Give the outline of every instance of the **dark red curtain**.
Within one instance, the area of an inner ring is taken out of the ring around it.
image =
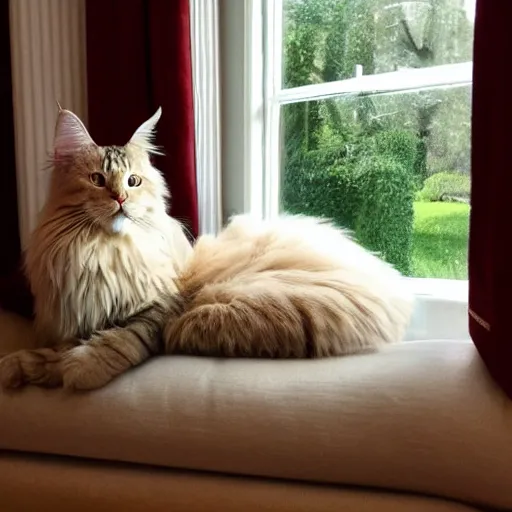
[[[126,144],[135,129],[161,106],[164,113],[158,125],[157,143],[164,148],[165,156],[156,158],[155,164],[163,173],[171,189],[172,198],[171,215],[186,223],[193,235],[197,235],[198,221],[195,164],[194,126],[190,36],[189,0],[88,0],[86,4],[87,42],[87,65],[89,116],[88,124],[92,137],[100,144]]]
[[[20,243],[18,221],[17,193],[15,155],[11,70],[9,16],[9,2],[0,2],[0,9],[0,139],[2,143],[2,199],[0,203],[0,216],[2,220],[2,236],[3,242],[0,254],[0,271],[2,275],[12,272],[18,263],[20,255]]]
[[[12,90],[9,14],[9,2],[0,2],[0,139],[2,143],[2,198],[0,202],[0,217],[2,221],[2,250],[0,250],[0,307],[24,314],[30,315],[32,306],[30,294],[21,270],[20,238],[19,234],[16,172]]]
[[[512,223],[512,214],[510,194],[512,190],[512,92],[506,70],[512,54],[512,39],[510,28],[512,17],[512,0],[477,0],[475,33],[472,134],[472,181],[469,262],[469,323],[471,336],[491,374],[504,391],[512,398],[512,345],[511,326],[512,314],[509,309],[512,287],[512,250],[510,246],[510,235]]]

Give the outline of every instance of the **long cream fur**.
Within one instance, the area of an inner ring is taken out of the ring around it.
[[[324,221],[300,216],[284,216],[274,221],[262,222],[247,216],[235,217],[219,237],[203,236],[196,244],[192,258],[181,275],[178,284],[183,308],[166,324],[164,335],[167,352],[235,356],[318,357],[341,355],[376,347],[380,344],[400,340],[408,323],[412,307],[410,291],[397,271],[353,241],[345,232]]]
[[[317,219],[289,215],[266,223],[244,216],[235,217],[217,237],[202,236],[192,250],[180,224],[165,213],[169,194],[162,175],[150,164],[150,153],[157,151],[151,139],[161,110],[140,126],[125,147],[97,147],[80,120],[73,113],[61,109],[57,121],[50,195],[27,249],[26,270],[35,299],[35,326],[42,348],[15,352],[0,359],[0,385],[13,388],[28,384],[95,390],[150,357],[164,352],[222,356],[315,357],[342,355],[373,348],[383,343],[399,341],[410,318],[412,301],[401,274],[354,242],[344,231]]]

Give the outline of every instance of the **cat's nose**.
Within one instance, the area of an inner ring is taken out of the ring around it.
[[[126,201],[126,197],[120,196],[121,195],[112,194],[112,196],[111,196],[114,200],[118,202],[119,205],[121,205]]]

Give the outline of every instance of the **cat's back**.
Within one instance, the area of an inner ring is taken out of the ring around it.
[[[295,270],[316,272],[341,270],[346,275],[363,273],[384,280],[395,280],[399,274],[395,269],[353,241],[349,233],[324,220],[300,215],[282,215],[275,219],[269,220],[256,219],[248,215],[236,215],[218,236],[201,237],[196,244],[191,269],[197,278],[206,281],[213,279],[219,281],[237,275],[268,271],[291,271]]]

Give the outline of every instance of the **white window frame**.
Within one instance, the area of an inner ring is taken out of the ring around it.
[[[408,69],[373,75],[360,74],[350,79],[286,89],[282,89],[282,0],[219,0],[222,27],[221,55],[225,58],[222,71],[223,93],[222,117],[223,149],[223,222],[235,213],[248,213],[259,218],[273,218],[279,214],[280,157],[280,112],[283,105],[309,100],[315,100],[367,92],[375,94],[388,94],[420,90],[463,86],[472,84],[472,62],[415,69]],[[426,278],[408,278],[416,295],[433,299],[454,301],[467,307],[468,281]],[[239,60],[232,57],[235,51]]]
[[[216,234],[222,225],[221,210],[221,143],[220,108],[219,21],[218,0],[189,0],[190,13],[192,66],[196,157],[196,174],[199,222],[199,234]]]

